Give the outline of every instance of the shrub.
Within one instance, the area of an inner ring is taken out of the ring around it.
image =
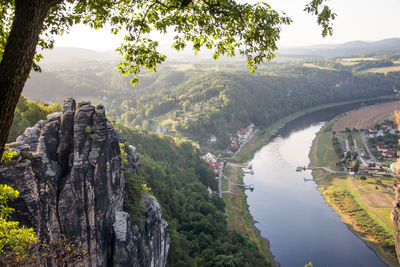
[[[15,210],[7,206],[8,201],[18,197],[19,196],[19,192],[11,187],[3,184],[0,187],[0,256],[6,250],[10,250],[18,256],[23,256],[28,246],[37,242],[34,231],[32,228],[19,227],[19,222],[13,221],[8,221],[10,214]]]
[[[1,161],[3,163],[5,163],[9,161],[15,156],[17,155],[17,152],[12,150],[11,148],[8,148],[8,150],[5,150],[2,156]]]

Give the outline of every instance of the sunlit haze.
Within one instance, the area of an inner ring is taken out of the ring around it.
[[[281,47],[289,47],[322,44],[340,43],[357,40],[370,41],[396,37],[400,37],[400,29],[398,26],[398,12],[400,9],[400,1],[396,0],[385,0],[381,1],[369,0],[336,0],[326,1],[338,16],[334,22],[334,35],[331,37],[321,38],[321,29],[316,22],[316,18],[302,11],[309,0],[268,0],[269,5],[279,12],[283,11],[294,21],[291,25],[283,27],[280,40],[277,44]],[[115,49],[122,40],[122,36],[116,36],[109,33],[109,29],[99,30],[93,30],[86,26],[82,25],[75,25],[69,34],[56,38],[56,46],[61,47],[79,47],[102,51]],[[162,45],[170,47],[170,42],[164,41]],[[254,3],[259,1],[249,1],[247,2]]]

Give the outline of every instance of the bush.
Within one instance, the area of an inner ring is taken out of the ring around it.
[[[5,163],[9,161],[15,156],[17,155],[17,152],[12,150],[11,148],[8,148],[8,150],[5,150],[2,156],[1,161],[3,163]]]
[[[8,207],[7,202],[19,196],[19,192],[11,187],[3,184],[4,185],[0,185],[0,255],[4,253],[5,250],[9,250],[13,252],[16,256],[23,256],[28,246],[37,242],[34,231],[32,228],[19,227],[19,222],[13,221],[8,221],[9,218],[14,209]]]

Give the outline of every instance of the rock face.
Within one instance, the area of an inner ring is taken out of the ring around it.
[[[40,121],[33,127],[28,129],[10,146],[18,152],[20,159],[16,162],[0,168],[0,183],[5,183],[20,191],[20,196],[14,203],[16,219],[25,225],[36,229],[39,239],[50,243],[64,235],[68,240],[80,245],[87,254],[78,265],[83,266],[165,266],[169,246],[168,225],[162,217],[160,206],[154,197],[146,196],[142,204],[145,212],[145,226],[143,230],[133,225],[129,214],[123,212],[123,207],[125,182],[123,177],[122,162],[119,143],[121,138],[106,118],[104,107],[100,105],[95,107],[88,102],[79,103],[77,108],[74,99],[65,99],[63,112],[49,115],[46,121]],[[125,148],[128,162],[126,168],[134,173],[138,169],[139,159],[134,147]]]
[[[146,216],[145,227],[146,231],[140,233],[138,226],[133,226],[129,214],[122,212],[117,212],[115,215],[114,229],[115,237],[115,244],[113,254],[115,266],[151,266],[153,267],[164,266],[167,259],[167,253],[169,246],[169,238],[167,230],[167,224],[161,216],[161,209],[159,204],[153,196],[148,195],[143,202],[143,207],[145,211],[145,218]],[[128,257],[132,250],[137,254],[149,255],[149,257],[143,259],[140,263],[137,258]],[[143,242],[147,244],[147,247],[140,246]]]
[[[394,208],[392,212],[392,219],[394,224],[395,234],[394,232],[395,238],[395,244],[397,256],[399,262],[400,264],[400,157],[394,164],[395,173],[394,186],[395,195]],[[396,111],[395,112],[395,116],[397,125],[399,125],[399,131],[400,129],[400,112]],[[399,141],[399,146],[400,144],[400,139]]]
[[[395,244],[397,256],[399,262],[400,264],[400,159],[399,159],[394,163],[395,169],[395,174],[394,185],[395,197],[394,208],[392,212],[392,217],[394,225],[395,233]]]

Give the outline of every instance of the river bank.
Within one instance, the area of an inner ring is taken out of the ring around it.
[[[375,251],[376,255],[389,266],[399,266],[394,249],[393,230],[393,226],[385,218],[382,214],[390,214],[391,208],[391,201],[387,200],[385,207],[381,202],[387,197],[381,189],[376,184],[376,178],[370,177],[366,177],[364,181],[355,176],[337,176],[326,173],[322,170],[313,170],[312,175],[321,193],[325,200],[340,217],[350,230],[357,236],[370,248]],[[339,159],[333,149],[331,141],[333,133],[332,130],[338,119],[336,118],[326,124],[317,134],[314,140],[309,155],[311,167],[329,167],[337,170],[336,163]],[[367,194],[375,199],[380,199],[381,203],[375,203],[366,197]],[[388,178],[380,178],[385,179],[384,184],[389,184],[393,182]],[[323,180],[318,178],[323,176]]]
[[[228,219],[228,226],[232,229],[236,230],[248,236],[256,243],[258,248],[268,261],[277,265],[278,263],[274,262],[272,254],[269,248],[269,241],[260,235],[260,230],[255,226],[255,222],[249,210],[249,206],[247,204],[247,197],[243,190],[235,186],[234,193],[224,193],[223,198],[226,204],[226,212]],[[254,138],[253,138],[241,148],[240,152],[233,157],[230,162],[245,163],[252,159],[255,153],[261,148],[283,128],[288,124],[299,118],[315,112],[326,110],[326,109],[368,102],[386,101],[391,98],[386,98],[379,99],[367,99],[337,103],[328,105],[322,105],[298,112],[284,118],[267,128],[258,131]],[[241,176],[239,176],[238,167],[234,167],[237,169],[231,169],[232,165],[229,164],[226,171],[227,175],[227,179],[234,183],[240,182]],[[225,180],[223,184],[227,184]]]
[[[234,185],[243,183],[243,172],[240,165],[238,164],[227,163],[226,172],[227,190],[229,187],[229,190],[224,192],[223,199],[226,205],[225,208],[225,214],[227,215],[228,227],[229,228],[238,232],[246,236],[255,243],[260,252],[271,266],[280,266],[275,260],[269,248],[269,240],[261,237],[259,230],[254,226],[255,222],[249,211],[249,208],[246,201],[247,197],[242,188]]]

